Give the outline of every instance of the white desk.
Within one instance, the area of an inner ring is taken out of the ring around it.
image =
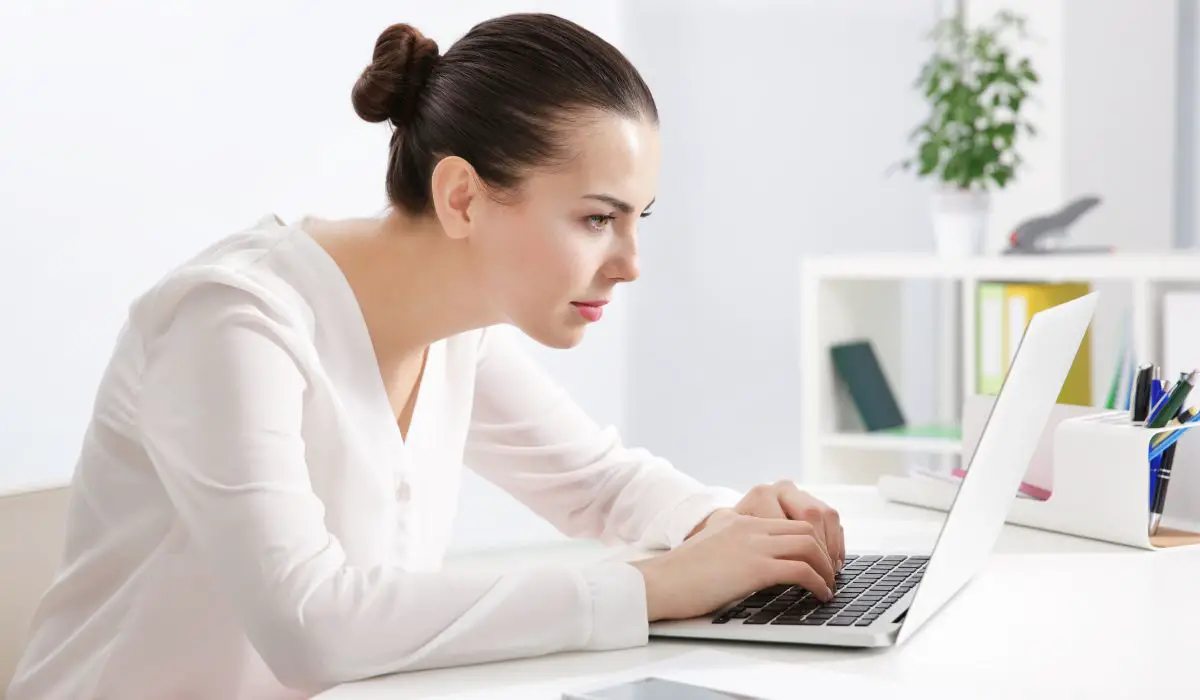
[[[704,648],[797,664],[797,697],[802,697],[804,664],[821,664],[826,668],[963,690],[966,698],[974,688],[1004,689],[1004,697],[1109,698],[1196,698],[1200,693],[1200,579],[1200,549],[1152,553],[1008,525],[1002,535],[992,564],[903,647],[881,650],[844,650],[793,646],[652,640],[647,647],[601,653],[568,653],[538,658],[395,675],[342,685],[318,696],[322,700],[361,700],[414,698],[618,671]],[[886,502],[870,487],[823,487],[812,491],[841,511],[850,551],[903,548],[928,551],[945,514]],[[495,566],[536,557],[560,562],[589,561],[615,555],[591,543],[567,543],[448,560],[447,567]]]

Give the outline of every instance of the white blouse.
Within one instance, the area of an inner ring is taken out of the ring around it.
[[[308,696],[345,681],[386,673],[575,650],[599,650],[643,644],[648,631],[643,580],[636,568],[621,562],[491,572],[439,573],[454,514],[463,464],[506,490],[569,536],[655,547],[674,547],[713,508],[735,504],[739,493],[704,486],[646,452],[623,447],[612,430],[596,425],[500,331],[482,330],[455,336],[431,346],[407,441],[401,437],[356,299],[333,259],[303,230],[267,216],[252,228],[221,241],[177,269],[135,302],[101,383],[73,480],[64,562],[35,615],[29,643],[8,696],[12,700],[71,698],[291,698]]]

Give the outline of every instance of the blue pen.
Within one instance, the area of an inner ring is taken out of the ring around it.
[[[1168,434],[1168,437],[1163,440],[1153,447],[1150,453],[1150,459],[1154,459],[1160,458],[1164,451],[1180,439],[1186,430],[1181,429],[1175,430]],[[1187,423],[1194,423],[1200,420],[1200,412],[1188,419]]]
[[[1166,401],[1169,397],[1169,392],[1167,388],[1166,381],[1159,379],[1160,369],[1156,366],[1153,371],[1153,377],[1150,384],[1150,402],[1151,408],[1144,423],[1148,425],[1151,421],[1164,406]]]
[[[1165,381],[1161,379],[1161,368],[1155,364],[1152,369],[1152,377],[1150,381],[1150,408],[1142,425],[1148,425],[1151,419],[1164,407],[1169,396]],[[1161,465],[1161,458],[1150,457],[1149,462],[1149,504],[1153,504],[1155,500],[1159,469]]]

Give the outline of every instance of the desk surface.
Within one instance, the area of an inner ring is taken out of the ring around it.
[[[1193,653],[1200,630],[1200,549],[1148,552],[1021,527],[1006,526],[990,565],[903,647],[880,650],[853,650],[777,645],[653,640],[645,647],[601,653],[567,653],[537,658],[394,675],[343,685],[319,695],[320,700],[393,700],[446,694],[619,671],[705,648],[797,665],[797,687],[802,690],[804,664],[817,664],[831,669],[945,688],[1000,688],[1013,697],[1068,697],[1049,690],[1091,689],[1097,697],[1195,697],[1200,671],[1193,672]],[[926,551],[932,548],[944,513],[885,502],[871,487],[824,487],[812,491],[840,510],[850,550]],[[447,568],[489,566],[534,559],[582,563],[614,555],[596,544],[579,542],[462,556],[447,561]]]

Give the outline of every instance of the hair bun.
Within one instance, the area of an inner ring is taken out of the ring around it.
[[[387,28],[379,37],[375,46],[372,63],[365,68],[352,90],[352,103],[357,114],[369,123],[389,120],[398,127],[406,126],[411,120],[420,94],[439,56],[437,43],[409,24],[401,23]]]

